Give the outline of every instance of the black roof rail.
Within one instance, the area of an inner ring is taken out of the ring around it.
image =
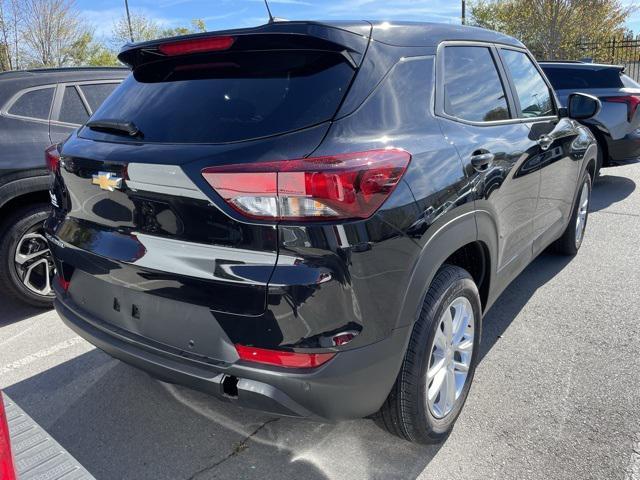
[[[20,70],[13,70],[2,72],[0,72],[0,76],[18,76],[27,74],[48,73],[55,73],[87,71],[115,71],[128,70],[127,66],[81,66],[79,67],[63,67],[41,68],[36,68]]]

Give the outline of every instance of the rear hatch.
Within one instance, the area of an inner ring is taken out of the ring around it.
[[[66,301],[90,316],[128,333],[215,359],[222,356],[211,312],[255,316],[265,312],[267,285],[277,261],[277,222],[254,222],[238,219],[201,175],[204,168],[220,165],[302,158],[310,154],[321,142],[353,79],[366,48],[367,37],[339,28],[301,22],[149,42],[124,48],[119,58],[132,66],[133,72],[97,110],[88,124],[64,144],[53,190],[56,209],[48,225],[64,282],[69,281]],[[193,346],[194,337],[206,340]]]
[[[624,73],[624,66],[578,64],[574,67],[558,66],[551,64],[543,64],[543,69],[556,91],[561,104],[566,105],[570,93],[579,92],[590,94],[599,98],[602,103],[602,108],[592,121],[603,126],[613,139],[619,139],[640,127],[640,116],[637,111],[637,107],[640,103],[640,85]]]

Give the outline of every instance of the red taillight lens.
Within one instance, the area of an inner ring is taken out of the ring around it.
[[[7,420],[3,401],[2,394],[0,391],[0,479],[5,480],[14,480],[17,478],[12,454]]]
[[[628,95],[626,96],[620,96],[602,97],[601,100],[606,102],[621,103],[625,103],[627,106],[627,121],[631,122],[640,103],[640,96]]]
[[[271,365],[289,368],[312,368],[317,367],[325,363],[335,356],[335,353],[302,353],[274,350],[251,347],[236,344],[235,347],[241,359],[246,361]]]
[[[227,50],[232,46],[235,41],[235,38],[230,36],[220,36],[218,37],[202,38],[186,40],[161,44],[158,47],[159,51],[168,56],[174,56],[216,51],[222,51]]]
[[[70,280],[68,280],[64,279],[61,275],[57,275],[56,277],[58,282],[60,286],[63,290],[65,292],[67,292],[69,288],[70,284]]]
[[[58,144],[55,144],[48,147],[45,151],[45,158],[47,167],[50,172],[58,172],[60,165],[60,156],[58,148]]]
[[[382,149],[331,156],[279,161],[228,165],[206,168],[202,172],[205,179],[229,205],[247,217],[258,219],[293,220],[300,221],[357,218],[361,219],[370,217],[385,201],[400,181],[411,159],[409,152],[398,149]]]

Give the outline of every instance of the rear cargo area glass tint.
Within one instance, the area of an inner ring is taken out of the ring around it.
[[[311,126],[332,119],[355,72],[340,54],[332,52],[304,51],[290,52],[274,51],[269,52],[241,52],[191,55],[161,60],[138,67],[98,110],[92,120],[117,119],[134,123],[141,132],[144,142],[183,143],[227,143],[275,135]],[[81,135],[91,137],[86,128]],[[120,135],[118,140],[129,140]]]
[[[597,69],[577,68],[545,67],[544,71],[555,90],[589,88],[622,88],[625,86],[621,78],[621,73],[619,69],[615,68],[603,68]]]

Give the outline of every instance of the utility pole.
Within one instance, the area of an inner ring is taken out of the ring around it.
[[[462,25],[465,25],[466,23],[466,0],[461,0],[461,15]]]
[[[128,3],[128,0],[123,0],[125,1],[125,5],[127,17],[128,25],[130,36],[131,42],[134,42],[133,32],[132,29],[131,20]]]

